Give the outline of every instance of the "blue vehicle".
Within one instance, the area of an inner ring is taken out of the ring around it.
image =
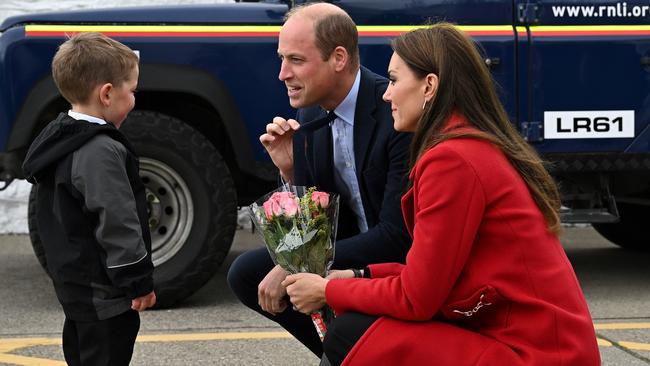
[[[161,306],[171,306],[199,289],[214,273],[230,249],[236,225],[236,207],[245,205],[275,187],[277,172],[257,139],[273,116],[292,116],[284,85],[277,79],[280,63],[276,55],[278,32],[288,8],[308,1],[267,1],[253,3],[127,8],[24,15],[6,19],[0,27],[0,180],[4,186],[23,176],[20,166],[32,138],[59,112],[70,108],[56,90],[49,71],[53,54],[70,33],[98,30],[123,42],[140,54],[141,70],[136,106],[123,127],[141,155],[141,175],[147,186],[156,270],[156,288]],[[500,95],[510,117],[524,137],[550,162],[550,169],[562,187],[564,222],[591,223],[603,236],[623,247],[649,249],[650,225],[645,224],[650,216],[650,6],[646,0],[495,0],[485,1],[463,0],[331,0],[351,15],[359,26],[361,62],[372,70],[384,75],[391,52],[389,42],[393,36],[438,19],[455,22],[482,46],[486,63],[500,87]],[[30,233],[35,252],[45,266],[38,231],[30,209]]]

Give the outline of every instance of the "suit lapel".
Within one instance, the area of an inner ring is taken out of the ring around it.
[[[363,173],[366,163],[366,159],[371,148],[371,141],[375,133],[376,125],[374,114],[376,109],[375,92],[375,79],[367,69],[361,66],[361,76],[355,111],[354,132],[354,146],[356,173],[363,199],[364,194],[363,179]],[[333,173],[333,157],[331,128],[325,127],[314,132],[313,137],[307,139],[307,149],[311,149],[311,154],[307,154],[308,157],[313,157],[313,161],[307,162],[316,182],[320,183],[319,189],[336,190]],[[321,111],[314,119],[325,116],[325,111]]]
[[[313,162],[308,162],[313,173],[315,183],[319,181],[320,185],[316,188],[323,190],[336,191],[333,176],[333,156],[331,132],[331,128],[327,126],[313,132],[312,143],[308,148],[313,149],[311,154],[307,155],[313,157]],[[323,113],[315,118],[320,118],[325,116],[324,110]]]
[[[375,81],[368,73],[365,68],[361,67],[361,74],[360,83],[355,112],[354,131],[354,143],[356,172],[358,181],[361,183],[362,179],[362,173],[365,167],[366,158],[369,152],[372,138],[374,134],[376,126],[376,121],[373,114],[376,108],[375,95]]]

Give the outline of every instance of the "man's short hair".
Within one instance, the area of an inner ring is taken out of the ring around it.
[[[316,20],[315,29],[316,45],[320,52],[323,60],[327,60],[337,46],[343,46],[348,52],[350,59],[350,65],[355,71],[359,66],[358,33],[356,25],[350,17],[346,14],[329,14],[320,19]]]
[[[94,88],[101,84],[108,83],[118,86],[129,78],[134,67],[138,65],[138,56],[127,46],[100,33],[93,32],[75,34],[60,46],[52,61],[52,75],[59,90],[65,99],[72,104],[87,102]]]
[[[352,70],[356,71],[360,65],[360,61],[358,45],[358,33],[356,25],[352,19],[345,11],[344,11],[313,17],[312,18],[314,22],[315,39],[315,44],[319,51],[323,60],[328,60],[335,48],[341,46],[345,48],[348,53],[350,60],[350,66]],[[293,7],[285,16],[285,21],[297,14],[302,13],[303,10],[314,4],[314,2]]]

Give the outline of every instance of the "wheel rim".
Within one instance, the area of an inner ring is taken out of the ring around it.
[[[182,177],[173,169],[167,165],[157,160],[146,158],[140,158],[140,174],[146,189],[146,196],[149,215],[149,227],[151,232],[152,246],[152,259],[155,267],[170,260],[184,245],[192,228],[193,220],[193,204],[191,193]]]

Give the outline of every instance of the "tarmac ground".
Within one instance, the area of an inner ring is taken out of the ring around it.
[[[261,245],[256,235],[239,229],[230,254],[216,275],[199,291],[175,309],[147,311],[141,314],[142,323],[132,362],[133,366],[179,365],[318,365],[318,359],[281,328],[240,304],[228,288],[225,278],[230,264],[235,257],[244,251]],[[650,365],[650,264],[650,252],[634,252],[621,249],[607,242],[592,229],[588,228],[567,228],[561,241],[575,269],[590,307],[597,334],[603,365],[623,365],[627,366]],[[65,365],[60,345],[63,316],[49,280],[33,255],[27,235],[0,235],[0,365],[51,366]]]

